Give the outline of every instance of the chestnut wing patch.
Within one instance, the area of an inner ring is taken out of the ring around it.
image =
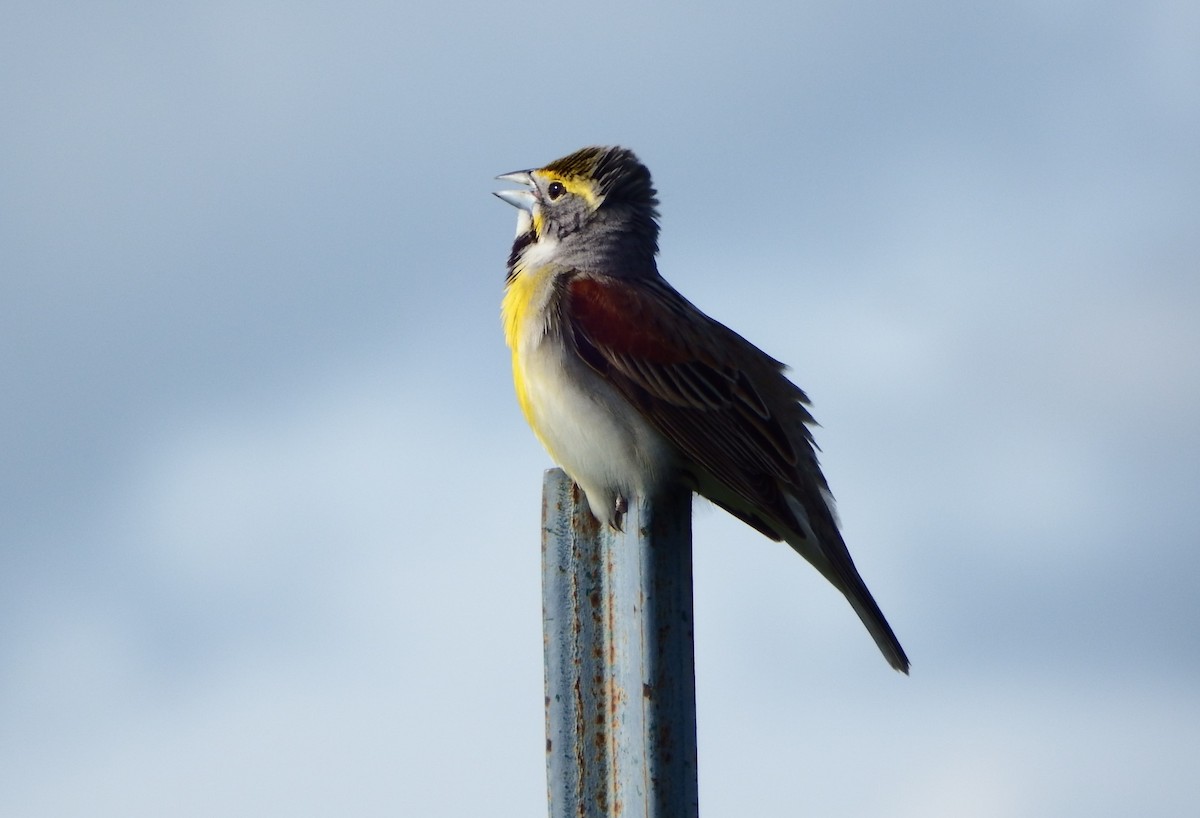
[[[562,305],[564,324],[579,356],[624,395],[665,436],[674,442],[686,455],[752,503],[778,509],[778,479],[789,485],[799,482],[797,444],[789,436],[777,412],[800,412],[792,428],[803,428],[802,420],[810,418],[800,404],[804,395],[783,377],[778,364],[722,325],[704,316],[663,282],[579,275],[567,282]],[[776,407],[760,393],[746,368],[736,364],[751,364],[758,373],[778,380],[776,393],[791,396]],[[755,357],[747,362],[730,355],[740,350]]]

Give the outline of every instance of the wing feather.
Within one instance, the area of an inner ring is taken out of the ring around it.
[[[772,539],[786,539],[844,593],[893,667],[907,673],[908,659],[857,571],[839,531],[809,426],[814,425],[804,392],[786,378],[783,365],[723,325],[705,316],[660,278],[613,278],[592,274],[576,274],[563,283],[558,319],[576,353],[627,398],[661,434],[722,487],[722,495],[709,498]]]
[[[595,275],[578,275],[567,283],[562,318],[577,352],[645,414],[646,418],[691,459],[752,505],[772,509],[784,523],[793,520],[775,480],[803,493],[807,472],[801,464],[814,459],[807,424],[812,423],[803,392],[784,377],[782,365],[724,326],[704,316],[662,280],[620,280],[619,284]]]

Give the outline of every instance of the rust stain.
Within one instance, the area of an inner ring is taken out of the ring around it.
[[[578,677],[576,677],[573,687],[576,723],[574,727],[575,751],[575,769],[582,772],[586,769],[584,748],[582,738],[584,734],[582,689]],[[578,802],[580,806],[580,813],[582,816],[583,799],[579,798]],[[580,775],[580,784],[582,787],[582,775]]]

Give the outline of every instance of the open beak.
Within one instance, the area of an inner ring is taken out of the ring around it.
[[[511,205],[531,214],[536,200],[532,190],[506,190],[493,192],[496,196]],[[518,171],[497,176],[498,180],[516,183],[532,187],[533,181],[529,171]]]

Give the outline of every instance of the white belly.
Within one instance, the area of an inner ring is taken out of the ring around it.
[[[532,427],[553,458],[585,492],[594,515],[605,524],[613,523],[619,497],[629,503],[654,492],[662,482],[674,476],[676,459],[673,447],[643,419],[639,413],[591,369],[565,351],[559,342],[546,338],[524,345],[520,355]]]

